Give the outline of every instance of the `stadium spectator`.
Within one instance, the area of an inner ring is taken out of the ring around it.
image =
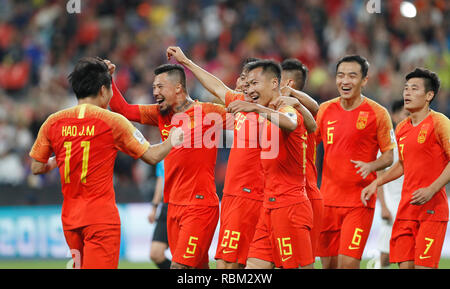
[[[233,0],[219,1],[124,1],[114,0],[82,1],[81,13],[68,13],[66,7],[67,1],[42,0],[38,1],[1,0],[0,9],[0,70],[20,66],[14,85],[2,85],[7,79],[0,78],[0,102],[10,126],[16,131],[21,125],[16,113],[25,107],[29,110],[23,123],[34,137],[37,133],[36,129],[51,112],[74,105],[66,78],[80,56],[98,56],[109,59],[120,67],[115,78],[118,87],[131,103],[149,103],[139,98],[152,96],[153,69],[165,62],[164,51],[170,45],[178,45],[197,63],[232,87],[239,73],[239,64],[247,57],[273,58],[277,60],[296,57],[310,68],[310,79],[306,92],[322,103],[335,95],[333,63],[344,54],[362,54],[372,63],[366,94],[386,107],[401,95],[403,81],[401,77],[417,66],[425,66],[439,74],[442,81],[441,91],[432,105],[432,109],[450,115],[450,73],[450,5],[445,1],[416,1],[417,17],[410,19],[400,16],[400,1],[383,1],[380,13],[369,14],[366,9],[366,1],[322,0],[310,1],[239,1]],[[188,73],[187,89],[204,101],[214,101],[213,97]],[[8,154],[17,154],[26,167],[26,154],[9,150]],[[128,165],[118,160],[116,175]],[[135,180],[136,163],[132,163],[133,174],[123,177]],[[54,182],[57,178],[46,178],[43,183]],[[27,178],[26,174],[18,178],[23,182]]]

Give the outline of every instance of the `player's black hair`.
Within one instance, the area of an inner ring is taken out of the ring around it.
[[[391,111],[392,113],[396,113],[402,109],[403,109],[404,105],[404,100],[402,99],[398,99],[400,100],[396,100],[392,102],[391,107]]]
[[[440,85],[440,80],[437,74],[434,72],[424,68],[416,68],[415,70],[407,74],[405,78],[407,82],[410,78],[421,78],[424,80],[425,92],[433,91],[434,93],[433,99],[430,102],[434,100],[439,91]]]
[[[299,90],[303,90],[306,83],[307,78],[308,74],[308,69],[302,62],[297,59],[293,58],[289,58],[291,59],[285,59],[281,64],[282,70],[284,71],[288,71],[293,73],[295,85],[295,89]]]
[[[154,70],[154,74],[157,75],[164,73],[166,73],[171,77],[176,77],[178,82],[181,83],[183,89],[186,91],[186,75],[183,66],[179,64],[164,64],[159,66]]]
[[[262,70],[265,75],[265,73],[269,73],[271,74],[278,79],[278,83],[280,83],[281,79],[281,65],[277,62],[273,60],[256,60],[258,61],[251,62],[246,65],[247,68],[249,72],[257,68],[262,67]]]
[[[102,86],[109,88],[111,87],[112,79],[106,64],[101,58],[97,57],[84,57],[78,61],[73,70],[68,77],[69,82],[78,100],[91,96],[96,96],[100,90]]]
[[[362,76],[363,78],[367,76],[369,68],[370,65],[368,61],[365,57],[358,55],[349,55],[345,56],[339,60],[336,66],[336,73],[341,63],[346,62],[354,62],[358,63],[361,67]]]
[[[242,71],[244,72],[248,72],[248,68],[249,64],[256,61],[260,60],[262,59],[251,57],[249,57],[245,59],[242,63]]]

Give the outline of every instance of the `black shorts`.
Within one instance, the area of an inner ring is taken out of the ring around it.
[[[162,207],[161,208],[160,214],[156,222],[156,226],[153,235],[153,239],[151,240],[161,242],[168,244],[167,227],[167,217],[168,203],[163,203]]]

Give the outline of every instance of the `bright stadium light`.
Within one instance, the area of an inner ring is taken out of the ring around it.
[[[412,18],[416,17],[417,13],[417,10],[414,4],[408,1],[403,1],[400,6],[400,11],[403,17],[410,18]]]

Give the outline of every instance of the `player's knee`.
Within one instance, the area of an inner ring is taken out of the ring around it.
[[[360,260],[355,258],[343,255],[339,255],[338,262],[338,269],[359,269],[360,267]]]
[[[249,258],[248,257],[247,262],[245,269],[273,269],[274,266],[273,263],[259,259],[253,258]]]
[[[237,263],[228,262],[224,260],[220,259],[219,258],[216,262],[216,268],[219,269],[243,269],[244,267],[244,265]]]
[[[150,254],[150,258],[153,262],[158,264],[163,262],[166,258],[165,257],[164,252],[156,251],[151,251]]]
[[[185,265],[177,263],[172,261],[172,263],[170,267],[170,269],[192,269],[194,268],[186,265]]]
[[[150,258],[153,262],[157,263],[161,263],[162,262],[166,259],[165,257],[164,250],[161,250],[152,248],[150,251]]]

